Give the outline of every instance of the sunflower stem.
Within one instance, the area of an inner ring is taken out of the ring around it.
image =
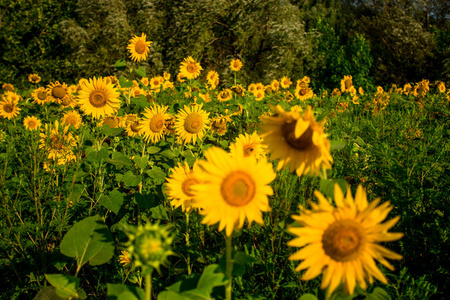
[[[232,251],[232,237],[231,235],[226,237],[226,276],[227,276],[229,280],[225,288],[226,294],[226,298],[227,300],[231,300],[232,298],[232,272],[233,268]]]
[[[151,298],[152,285],[151,281],[152,277],[152,269],[149,274],[145,275],[145,279],[146,281],[145,286],[146,296],[146,300],[150,300]]]
[[[189,213],[186,212],[186,245],[189,252]],[[188,275],[191,275],[192,269],[191,271],[190,258],[190,254],[188,251],[187,256],[186,260],[187,260]]]

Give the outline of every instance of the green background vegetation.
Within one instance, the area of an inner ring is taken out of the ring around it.
[[[35,72],[42,76],[44,82],[56,80],[72,83],[82,77],[107,76],[114,72],[113,63],[127,56],[126,45],[132,36],[144,32],[153,42],[149,59],[144,64],[149,74],[158,75],[165,71],[176,74],[180,62],[188,55],[198,59],[204,69],[214,69],[222,74],[229,72],[229,60],[236,58],[243,60],[245,66],[241,76],[244,83],[279,79],[283,76],[294,78],[310,77],[316,89],[336,87],[343,75],[353,75],[355,84],[366,88],[371,85],[402,84],[428,79],[432,82],[436,80],[450,82],[450,5],[444,0],[313,1],[261,0],[222,1],[212,0],[193,1],[181,0],[77,0],[0,0],[0,83],[25,84],[28,74]]]

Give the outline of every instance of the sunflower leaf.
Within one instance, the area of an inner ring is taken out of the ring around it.
[[[133,86],[133,82],[132,81],[128,81],[124,76],[120,76],[119,81],[120,87],[123,88],[128,88]]]
[[[145,299],[145,291],[140,288],[135,286],[131,286],[119,284],[112,284],[108,283],[107,288],[108,298],[113,300],[122,299],[141,299],[141,300]]]
[[[140,67],[136,70],[135,69],[135,73],[142,77],[147,77],[145,69],[142,66]]]
[[[115,68],[119,70],[123,70],[125,69],[127,65],[125,60],[123,59],[121,59],[117,61],[114,65]]]
[[[80,294],[78,292],[79,285],[80,283],[78,278],[71,276],[65,276],[61,274],[45,274],[45,277],[50,284],[54,287],[57,295],[65,299],[69,298],[73,298],[77,299],[80,298]]]

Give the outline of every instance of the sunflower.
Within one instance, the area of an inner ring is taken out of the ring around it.
[[[18,102],[19,101],[12,101],[8,99],[5,97],[3,101],[0,101],[0,116],[4,118],[10,119],[14,118],[20,114],[19,112],[21,109],[17,106]]]
[[[132,262],[130,256],[130,254],[126,251],[121,251],[121,253],[123,254],[119,255],[119,263],[123,265],[124,266],[125,266],[131,263]]]
[[[130,55],[131,59],[137,62],[139,62],[143,60],[146,60],[148,55],[150,51],[149,49],[150,45],[153,42],[149,41],[146,41],[146,34],[142,33],[141,37],[136,35],[128,41],[131,44],[128,44],[127,49],[130,53]]]
[[[285,89],[289,88],[292,83],[291,79],[285,76],[281,78],[280,83],[281,87]]]
[[[440,80],[437,84],[437,87],[440,93],[445,93],[446,90],[445,83],[441,81]]]
[[[24,119],[23,123],[24,127],[28,130],[38,130],[41,125],[41,121],[34,116],[28,116]]]
[[[214,89],[216,88],[219,83],[219,74],[215,71],[209,71],[206,78],[207,80],[208,88],[213,90]]]
[[[265,156],[265,150],[267,146],[263,144],[263,140],[255,131],[252,135],[246,134],[241,134],[236,138],[235,142],[230,145],[230,155],[235,156],[237,152],[241,152],[244,157],[252,156],[258,160]]]
[[[211,128],[212,132],[222,135],[226,133],[227,129],[227,123],[230,122],[231,122],[231,120],[230,116],[226,115],[218,115],[211,120]]]
[[[304,227],[292,227],[288,230],[297,237],[288,243],[289,246],[298,247],[304,247],[288,258],[292,260],[304,260],[295,270],[297,271],[308,269],[301,279],[306,280],[313,279],[323,272],[321,287],[323,289],[328,288],[329,295],[342,283],[347,294],[353,294],[357,282],[362,289],[367,288],[366,280],[372,283],[375,278],[387,285],[387,279],[377,266],[375,260],[379,261],[382,265],[391,270],[395,268],[385,259],[401,259],[402,256],[383,247],[379,243],[399,240],[404,235],[401,233],[391,233],[387,231],[398,222],[399,216],[382,223],[392,208],[388,201],[380,205],[380,197],[369,204],[365,190],[361,185],[357,188],[354,200],[349,187],[346,197],[336,183],[334,191],[335,202],[337,207],[333,207],[329,202],[320,192],[316,191],[315,195],[318,199],[319,204],[312,204],[312,210],[305,209],[299,216],[295,215],[291,217]]]
[[[48,154],[47,158],[54,161],[58,164],[64,164],[76,158],[73,153],[73,149],[77,143],[77,139],[68,130],[67,126],[62,127],[60,123],[56,120],[53,125],[51,124],[46,124],[45,127],[44,132],[41,132],[40,137],[40,144],[39,148],[43,148],[47,150]]]
[[[202,110],[202,104],[189,107],[185,105],[184,108],[179,111],[176,118],[176,122],[174,127],[179,141],[183,141],[185,143],[191,143],[195,144],[197,139],[201,140],[203,137],[206,130],[208,129],[209,119],[208,120],[209,113]]]
[[[242,97],[245,95],[245,90],[242,85],[238,84],[236,85],[235,85],[230,88],[233,92]]]
[[[29,82],[36,84],[40,82],[41,81],[41,77],[37,74],[30,74],[28,77]]]
[[[47,93],[49,94],[51,102],[61,103],[64,98],[69,96],[68,95],[68,87],[66,83],[61,83],[58,81],[54,81],[56,82],[51,82],[47,87]]]
[[[105,79],[101,77],[89,79],[87,83],[82,85],[78,97],[78,104],[85,114],[90,115],[95,119],[99,119],[100,117],[112,115],[116,114],[120,107],[119,93],[112,83],[106,83]]]
[[[270,84],[273,91],[275,92],[279,91],[280,86],[280,82],[278,80],[274,79],[275,80],[272,80],[271,84]]]
[[[303,101],[308,99],[314,96],[314,95],[313,91],[309,88],[308,83],[305,81],[300,81],[302,82],[298,83],[296,88],[295,93],[296,98]]]
[[[220,102],[224,102],[232,99],[232,91],[229,89],[225,89],[218,94],[217,99]]]
[[[273,189],[268,185],[277,177],[270,164],[264,159],[257,161],[252,157],[245,157],[239,153],[233,157],[223,150],[217,147],[212,147],[205,152],[206,161],[199,161],[199,166],[203,172],[198,175],[198,179],[203,183],[192,186],[195,201],[193,205],[201,209],[199,213],[205,216],[201,223],[211,225],[219,223],[219,231],[225,230],[227,236],[230,236],[235,228],[240,229],[247,218],[249,227],[253,221],[261,225],[265,225],[261,214],[270,210],[268,196],[273,194]]]
[[[344,93],[344,92],[348,92],[353,85],[352,76],[347,76],[346,74],[342,80],[341,80],[340,84],[341,88],[341,92]]]
[[[167,81],[169,81],[171,77],[171,74],[169,72],[165,72],[164,70],[163,74],[163,78]]]
[[[150,79],[150,83],[151,89],[155,89],[153,90],[159,89],[162,84],[163,84],[164,80],[165,79],[161,76],[155,76]]]
[[[183,79],[186,78],[185,75],[180,72],[180,73],[177,74],[177,80],[182,83],[183,82],[187,81]]]
[[[0,97],[7,101],[17,103],[21,100],[22,100],[22,97],[18,94],[13,91],[7,91]]]
[[[152,108],[146,108],[145,111],[143,120],[140,123],[139,129],[144,140],[148,142],[150,139],[152,143],[156,143],[162,139],[165,133],[164,128],[165,130],[165,121],[168,117],[168,114],[166,112],[168,108],[167,106],[162,106],[154,104]]]
[[[190,56],[189,57],[184,59],[184,60],[181,64],[179,70],[183,77],[184,77],[188,79],[193,79],[197,78],[200,74],[200,71],[203,70],[199,63]]]
[[[109,116],[102,118],[100,123],[99,124],[100,128],[101,127],[106,124],[107,125],[112,129],[121,127],[121,118],[117,116]]]
[[[201,181],[197,178],[201,171],[201,170],[198,166],[197,161],[194,165],[192,170],[186,162],[180,163],[172,169],[170,170],[172,173],[167,179],[166,188],[165,192],[170,200],[171,200],[170,204],[176,208],[181,206],[182,212],[190,212],[193,207],[193,194],[191,189],[192,185],[201,183]]]
[[[261,136],[268,147],[271,159],[280,159],[278,163],[278,170],[289,165],[290,172],[296,171],[298,176],[309,173],[313,175],[317,175],[323,166],[324,169],[330,169],[333,160],[330,153],[330,144],[323,131],[325,120],[317,122],[309,105],[302,114],[298,109],[290,112],[285,112],[282,106],[278,105],[273,109],[277,115],[275,116],[261,116],[262,124],[260,125],[261,129]]]
[[[265,91],[263,90],[257,90],[252,94],[255,96],[255,100],[258,101],[262,101],[264,99],[265,95]]]
[[[2,86],[3,89],[7,91],[13,92],[14,91],[14,87],[13,85],[8,83],[4,83]]]
[[[241,67],[242,69],[243,64],[241,60],[239,59],[235,59],[231,61],[230,66],[231,70],[236,72],[240,71]]]
[[[72,126],[76,129],[78,129],[82,123],[82,119],[80,114],[75,110],[73,110],[65,112],[61,120],[61,124],[65,125],[66,126]]]
[[[254,93],[256,90],[256,85],[255,83],[251,83],[248,87],[248,91],[252,93]]]
[[[137,121],[130,122],[127,124],[126,129],[127,135],[130,137],[134,137],[140,135],[141,130],[140,128],[141,124],[139,120],[135,120]]]

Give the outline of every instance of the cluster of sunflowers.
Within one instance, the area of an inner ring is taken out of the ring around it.
[[[294,92],[289,91],[292,81],[286,76],[269,84],[253,83],[246,89],[236,81],[236,74],[243,66],[242,60],[235,59],[229,64],[235,78],[233,87],[215,91],[219,84],[219,74],[212,70],[207,73],[204,88],[200,89],[194,81],[203,69],[195,59],[188,57],[180,65],[177,79],[179,83],[189,82],[183,95],[192,102],[182,107],[174,114],[169,113],[170,107],[157,102],[158,93],[167,92],[175,95],[176,89],[169,73],[149,78],[143,77],[128,87],[118,87],[121,81],[114,76],[82,79],[75,86],[55,81],[44,87],[36,87],[31,94],[32,103],[45,107],[51,104],[61,105],[61,117],[52,124],[44,124],[36,116],[27,116],[22,123],[28,130],[38,130],[43,127],[40,133],[40,147],[48,150],[48,159],[58,164],[74,162],[77,138],[70,132],[83,126],[83,118],[101,126],[105,124],[112,128],[123,127],[131,138],[142,138],[143,142],[155,144],[164,139],[166,134],[175,134],[177,143],[194,145],[202,140],[209,130],[220,135],[224,133],[232,117],[243,112],[243,104],[238,106],[238,110],[211,117],[202,104],[216,100],[220,102],[250,97],[261,102],[266,95],[284,90],[280,98],[290,102],[295,98],[302,101],[315,97],[308,76],[298,80]],[[192,167],[186,162],[181,162],[169,171],[165,191],[174,207],[179,207],[188,214],[195,212],[203,216],[203,224],[215,225],[229,237],[246,222],[250,225],[254,222],[263,225],[263,212],[270,211],[269,197],[273,194],[271,182],[277,177],[271,161],[278,161],[276,170],[287,169],[296,176],[326,176],[326,171],[332,168],[333,159],[330,150],[330,143],[324,131],[326,120],[317,121],[310,105],[304,109],[294,105],[288,111],[277,105],[271,107],[272,112],[260,117],[259,132],[241,134],[230,144],[229,152],[217,147],[211,147],[203,153],[204,159],[197,160]],[[293,217],[302,227],[291,227],[290,232],[297,236],[288,245],[302,248],[291,256],[290,260],[303,260],[296,270],[306,270],[302,278],[309,281],[323,273],[322,286],[332,292],[342,283],[346,292],[353,295],[357,282],[362,289],[375,278],[386,283],[386,278],[377,266],[375,260],[390,269],[394,268],[386,259],[400,259],[401,256],[383,247],[378,243],[399,240],[403,234],[387,232],[399,221],[398,217],[382,223],[392,208],[389,202],[380,203],[380,199],[368,203],[365,189],[359,186],[354,197],[349,188],[346,194],[336,185],[334,189],[336,208],[319,192],[314,193],[319,201],[310,209],[300,208],[300,214]],[[15,93],[13,85],[3,85],[5,90],[0,103],[0,117],[13,121],[20,114],[22,97]],[[131,38],[128,48],[131,59],[138,62],[148,58],[151,42],[143,35]],[[341,88],[333,91],[332,96],[350,95],[352,104],[359,104],[357,94],[365,95],[361,87],[357,92],[350,75],[341,80]],[[142,97],[148,102],[141,115],[134,113],[118,115],[122,100],[129,106],[131,99]],[[389,96],[381,87],[375,95],[373,102],[377,114],[388,106]],[[421,82],[413,89],[404,87],[401,92],[422,95],[429,90],[428,82]],[[34,84],[41,82],[38,74],[30,74],[29,81]],[[148,258],[153,253],[141,252],[131,255]],[[338,102],[341,112],[348,108],[348,102]],[[131,258],[123,251],[122,261],[130,264]],[[445,93],[445,86],[440,83],[438,89]]]

